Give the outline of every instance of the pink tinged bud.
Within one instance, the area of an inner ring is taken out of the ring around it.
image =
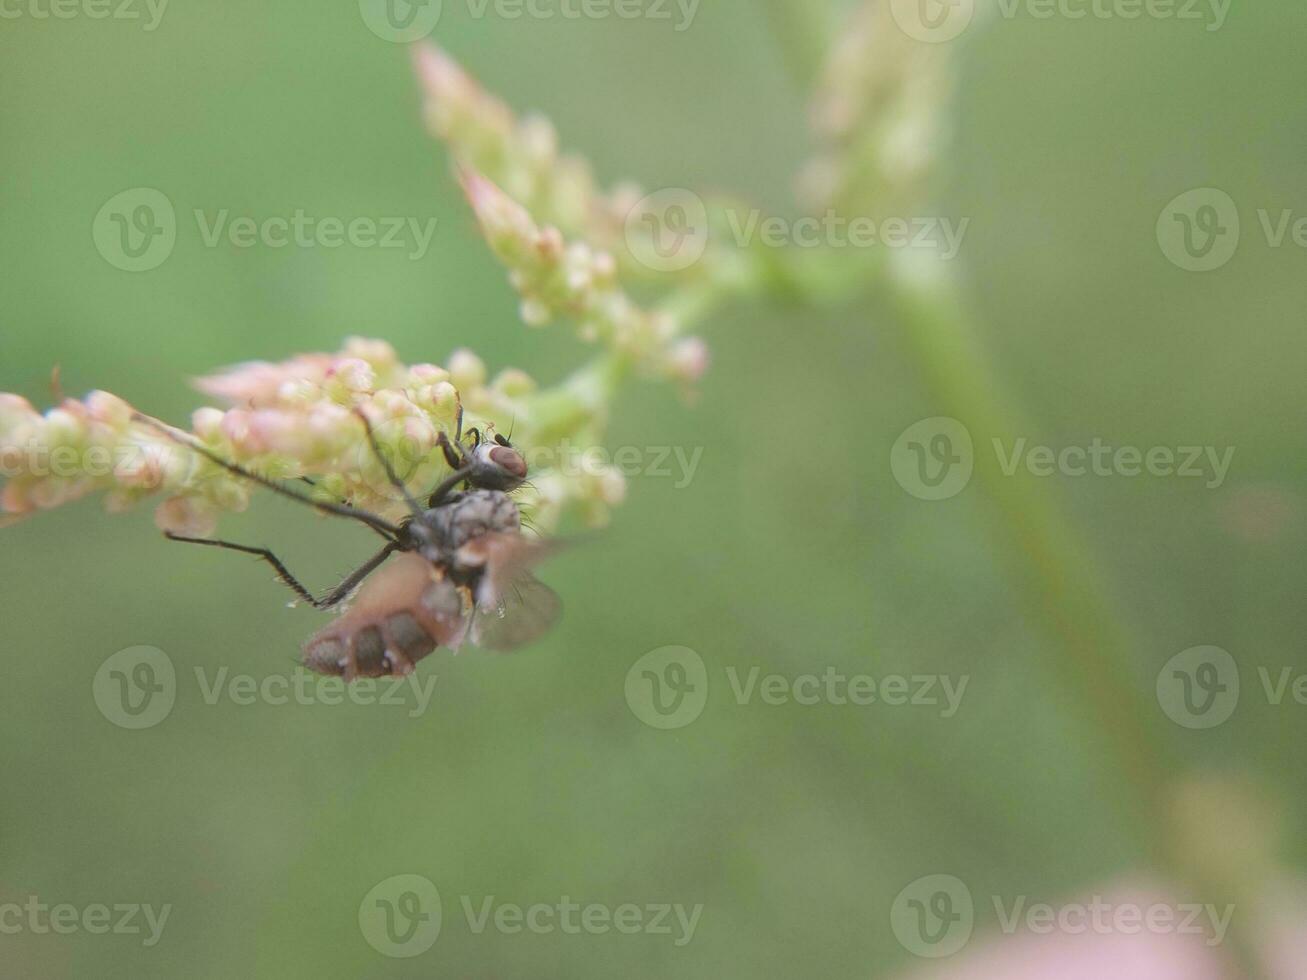
[[[537,388],[536,382],[524,371],[512,368],[503,370],[495,379],[492,387],[500,393],[513,398],[526,396],[535,392]]]
[[[600,252],[595,255],[592,265],[592,273],[597,279],[609,283],[615,281],[617,273],[617,264],[612,254],[608,252]]]
[[[532,115],[523,119],[519,127],[519,137],[525,154],[537,165],[550,166],[558,155],[558,137],[556,129],[548,119],[539,115]]]
[[[43,424],[41,417],[25,399],[17,395],[0,394],[0,448],[8,446],[17,447],[31,440]]]
[[[86,422],[81,412],[74,411],[69,408],[56,408],[46,414],[44,436],[50,446],[66,445],[76,445],[82,442],[87,434]]]
[[[18,395],[7,393],[0,393],[0,425],[4,424],[11,419],[23,418],[37,414],[28,400]]]
[[[471,169],[463,168],[460,177],[465,194],[489,243],[496,252],[514,253],[529,246],[537,238],[538,232],[527,210],[509,197],[491,181]]]
[[[9,514],[26,514],[36,509],[35,504],[28,498],[26,490],[27,486],[24,481],[10,480],[0,491],[0,510]]]
[[[561,232],[555,227],[549,226],[542,230],[537,237],[536,247],[539,255],[544,260],[551,263],[557,262],[564,258],[567,252],[567,247],[565,239]]]
[[[597,486],[597,494],[599,499],[608,506],[618,506],[626,499],[627,491],[627,485],[625,477],[619,470],[607,466],[598,477]]]
[[[477,87],[456,62],[437,46],[430,44],[419,44],[412,48],[414,69],[426,98],[436,101],[461,95],[465,97]]]
[[[210,443],[219,441],[222,436],[222,427],[224,420],[224,413],[216,408],[206,407],[196,410],[192,415],[192,427],[194,432],[203,442]]]
[[[235,366],[217,374],[196,379],[193,383],[198,390],[236,405],[255,407],[276,404],[281,394],[282,386],[288,383],[306,382],[317,383],[324,377],[333,360],[328,354],[301,355],[283,363],[249,362]]]
[[[262,451],[261,447],[252,431],[252,413],[244,410],[233,409],[223,416],[220,426],[221,436],[236,450],[236,455],[245,457],[257,455]]]
[[[249,403],[254,404],[271,399],[282,380],[281,372],[274,366],[265,362],[247,362],[220,373],[195,379],[193,384],[200,392],[237,404]]]
[[[242,445],[243,455],[258,456],[270,453],[295,457],[307,455],[310,448],[310,439],[302,415],[275,409],[265,409],[250,414],[248,424],[248,438]]]
[[[365,361],[354,358],[345,358],[336,362],[328,372],[327,382],[326,386],[329,394],[341,401],[352,401],[354,395],[371,393],[375,389],[376,375],[372,367]]]
[[[698,383],[706,373],[711,363],[711,355],[707,344],[699,337],[684,339],[675,345],[670,353],[669,362],[669,371],[675,379],[687,383]]]
[[[458,389],[465,392],[484,386],[488,374],[483,361],[470,350],[463,348],[452,352],[449,363],[449,371],[453,385]]]
[[[437,441],[437,429],[426,417],[410,417],[404,421],[402,436],[399,447],[399,459],[407,465],[418,463],[434,449]]]
[[[137,443],[127,448],[116,462],[115,475],[118,483],[123,487],[135,489],[150,490],[157,489],[162,482],[164,447],[151,443]]]
[[[358,431],[359,424],[348,409],[332,403],[319,403],[309,413],[305,423],[314,443],[323,446],[343,447],[351,443]]]
[[[590,269],[583,267],[575,267],[568,271],[566,283],[568,290],[572,293],[577,294],[585,292],[592,286],[593,281]]]
[[[430,390],[430,397],[432,405],[446,414],[455,412],[458,401],[458,392],[453,383],[443,382],[433,386]]]
[[[409,384],[413,386],[428,386],[449,380],[449,372],[437,365],[427,364],[418,364],[409,368]]]
[[[374,426],[384,423],[387,419],[419,414],[418,408],[414,405],[403,391],[390,389],[377,392],[370,405],[363,406]]]
[[[132,407],[124,400],[107,392],[97,390],[90,393],[86,400],[86,409],[91,420],[117,432],[125,432],[130,424],[133,412]]]
[[[519,315],[527,326],[537,328],[548,326],[553,321],[553,312],[547,303],[535,298],[529,298],[522,301],[519,307]]]
[[[318,400],[322,397],[322,387],[320,383],[304,379],[295,379],[284,381],[278,385],[274,399],[274,403],[284,407],[300,407],[309,405]]]
[[[76,498],[89,490],[89,485],[51,477],[32,482],[27,489],[27,496],[30,503],[40,510],[52,509]]]
[[[104,500],[104,508],[107,513],[118,514],[128,511],[133,505],[136,499],[132,492],[122,489],[108,491]]]
[[[191,497],[174,497],[160,504],[156,509],[154,517],[156,525],[160,530],[189,537],[207,537],[213,534],[217,525],[217,514],[213,505],[199,498]]]
[[[382,340],[353,336],[346,339],[344,353],[346,357],[364,360],[378,371],[389,371],[399,364],[398,358],[393,346]]]
[[[206,491],[218,510],[230,512],[243,512],[248,508],[251,497],[251,488],[247,485],[236,480],[223,477],[214,480],[206,487]]]

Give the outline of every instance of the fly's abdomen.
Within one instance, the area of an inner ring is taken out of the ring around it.
[[[387,609],[375,603],[361,605],[312,637],[303,647],[304,666],[318,673],[346,678],[400,676],[410,673],[418,662],[428,656],[440,645],[457,650],[465,631],[466,606],[463,593],[447,579],[428,579],[417,600]]]
[[[423,627],[414,616],[406,612],[397,612],[376,623],[345,633],[334,626],[312,637],[304,646],[304,665],[317,673],[347,678],[401,676],[411,673],[416,664],[436,650],[437,642]]]

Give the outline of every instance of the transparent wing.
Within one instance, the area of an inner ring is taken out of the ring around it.
[[[495,601],[478,604],[472,625],[472,640],[478,647],[499,652],[508,652],[530,644],[548,632],[559,619],[563,604],[557,593],[528,572],[521,572],[509,585],[502,589]]]

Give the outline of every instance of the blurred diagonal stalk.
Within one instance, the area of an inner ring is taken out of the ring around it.
[[[1042,619],[1061,641],[1063,655],[1050,658],[1051,667],[1072,694],[1080,696],[1089,723],[1096,729],[1129,786],[1137,825],[1148,829],[1145,844],[1155,864],[1176,879],[1209,895],[1246,896],[1245,882],[1216,879],[1191,856],[1174,847],[1175,832],[1170,816],[1178,767],[1161,729],[1162,723],[1130,658],[1135,646],[1122,628],[1120,615],[1096,569],[1092,554],[1047,482],[1006,477],[994,462],[983,465],[984,455],[976,453],[976,469],[1003,524],[1005,541],[1015,557]],[[977,437],[1032,431],[1000,393],[1003,388],[965,310],[950,270],[934,259],[890,263],[887,286],[925,380],[939,399],[941,410],[962,420]],[[1230,929],[1230,947],[1244,980],[1259,980],[1266,975],[1259,956],[1239,928]]]
[[[1128,644],[1118,625],[1120,616],[1110,603],[1085,544],[1078,537],[1046,483],[1006,477],[978,451],[975,467],[1004,523],[1008,541],[1020,561],[1034,595],[1039,596],[1038,612],[1064,642],[1068,655],[1055,659],[1055,667],[1074,692],[1083,695],[1090,715],[1106,736],[1138,800],[1147,808],[1156,808],[1169,768],[1159,748],[1160,731],[1138,685],[1129,680]],[[940,409],[960,419],[980,439],[1027,430],[1016,411],[1004,403],[995,375],[965,313],[947,269],[894,264],[890,276],[894,302],[926,380],[939,399]]]
[[[825,4],[814,0],[762,0],[762,6],[773,33],[780,45],[789,70],[793,78],[805,92],[810,88],[825,61],[831,30],[830,18]]]

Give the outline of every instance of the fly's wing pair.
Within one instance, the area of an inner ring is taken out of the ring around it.
[[[532,572],[534,566],[557,551],[558,544],[539,542],[513,533],[493,533],[482,535],[465,545],[458,555],[461,563],[483,567],[484,571],[475,596],[470,638],[478,647],[499,652],[508,652],[532,643],[551,629],[561,615],[562,603],[556,592],[536,578]]]

